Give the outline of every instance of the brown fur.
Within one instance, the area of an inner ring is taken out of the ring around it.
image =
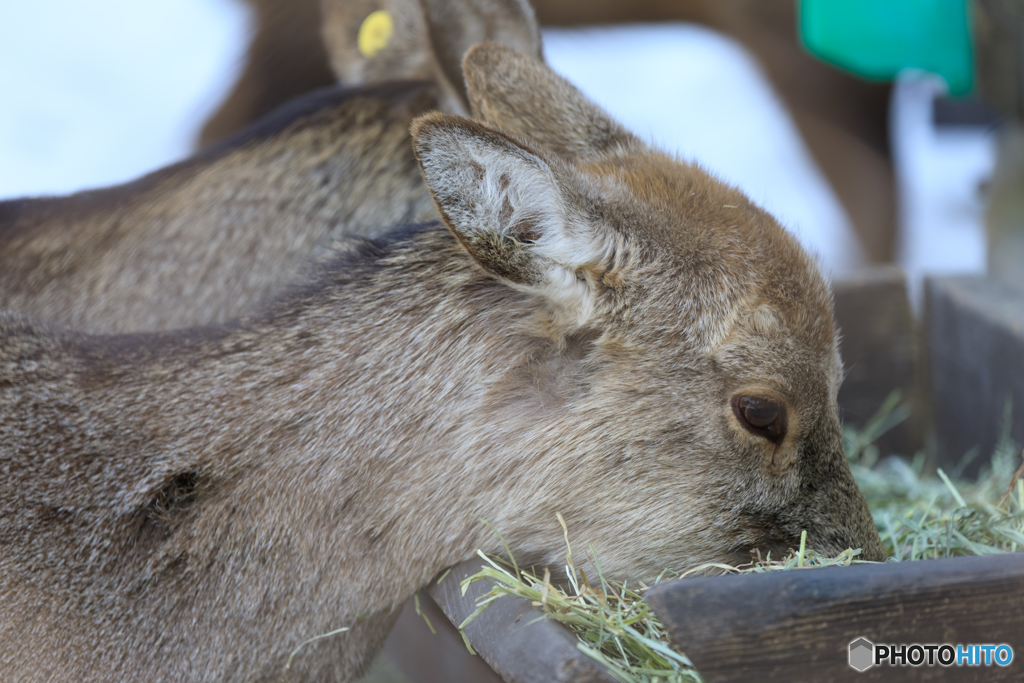
[[[574,546],[595,546],[606,576],[651,581],[664,567],[746,560],[752,548],[782,551],[808,530],[810,546],[826,552],[861,546],[870,559],[882,559],[882,546],[843,455],[836,401],[840,370],[829,292],[817,269],[790,235],[736,190],[641,144],[538,62],[487,44],[467,55],[468,97],[489,125],[438,113],[417,119],[413,131],[418,159],[448,229],[429,225],[340,255],[315,280],[260,314],[227,326],[131,336],[90,337],[12,315],[0,315],[0,670],[15,681],[279,680],[289,652],[309,637],[346,625],[353,630],[307,644],[293,662],[293,680],[348,680],[364,668],[408,595],[448,565],[501,544],[472,515],[490,520],[522,561],[558,567],[565,549],[554,513],[564,514]],[[747,431],[729,407],[734,395],[770,396],[787,406],[790,430],[778,444]],[[523,121],[544,134],[535,142],[498,121]]]
[[[331,242],[351,236],[375,236],[395,226],[437,218],[411,153],[408,129],[414,116],[435,108],[468,109],[459,59],[472,44],[488,38],[540,55],[539,31],[527,4],[518,0],[461,0],[455,4],[424,0],[388,0],[398,20],[415,22],[419,32],[398,32],[387,50],[361,65],[357,81],[370,82],[420,76],[433,78],[434,83],[382,83],[350,90],[328,89],[294,102],[256,126],[186,162],[119,187],[62,198],[48,198],[0,203],[0,306],[88,331],[105,333],[155,330],[224,322],[273,297],[299,275],[304,263]],[[354,31],[371,7],[346,0],[327,12],[351,20]],[[431,65],[425,69],[409,68],[407,61]]]
[[[336,87],[299,100],[238,136],[187,161],[122,186],[60,198],[23,199],[0,203],[0,300],[5,308],[89,331],[108,333],[165,329],[226,321],[279,293],[282,287],[296,278],[311,255],[348,235],[374,236],[399,225],[437,219],[410,149],[408,127],[415,116],[436,108],[438,95],[435,85],[407,82],[344,90]]]

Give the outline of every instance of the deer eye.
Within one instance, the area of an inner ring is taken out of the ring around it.
[[[732,398],[732,405],[734,413],[742,425],[753,434],[767,439],[778,444],[785,437],[787,422],[785,405],[769,398],[739,395]]]

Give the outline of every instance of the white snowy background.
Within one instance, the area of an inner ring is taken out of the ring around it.
[[[0,13],[0,197],[64,193],[126,181],[189,155],[201,122],[215,109],[239,72],[249,31],[247,11],[233,0],[167,0],[143,3],[136,0],[34,0],[30,2],[3,1]]]
[[[31,3],[6,2],[0,15],[0,198],[66,193],[125,181],[190,155],[201,123],[215,110],[239,73],[252,21],[243,5],[233,0],[165,0],[157,4],[129,0],[37,0]],[[732,39],[700,27],[676,24],[545,31],[544,38],[548,61],[636,133],[735,184],[776,215],[836,274],[861,266],[863,256],[847,215],[807,150],[787,112],[750,55]],[[893,104],[893,136],[900,202],[899,257],[915,285],[922,273],[979,271],[985,266],[979,186],[992,169],[992,137],[983,131],[936,131],[930,122],[931,101],[938,87],[931,81],[911,76],[899,82]]]

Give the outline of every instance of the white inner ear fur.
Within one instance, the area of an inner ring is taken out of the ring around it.
[[[521,148],[494,144],[486,139],[473,138],[460,140],[459,168],[452,175],[456,180],[454,194],[461,195],[463,211],[445,205],[445,209],[455,229],[467,236],[491,232],[521,244],[535,272],[540,273],[540,282],[524,284],[505,280],[512,287],[544,298],[550,303],[556,326],[567,334],[584,326],[593,318],[597,301],[595,284],[584,270],[610,263],[615,253],[616,241],[611,229],[591,224],[577,207],[570,204],[551,167],[542,159]],[[454,163],[456,154],[449,157]]]

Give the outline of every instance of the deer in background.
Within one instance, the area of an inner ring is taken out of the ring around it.
[[[751,549],[783,551],[807,531],[809,545],[825,553],[859,546],[868,560],[885,558],[878,534],[845,460],[836,401],[841,370],[828,288],[812,260],[779,224],[736,190],[640,142],[540,62],[503,47],[484,44],[465,57],[467,92],[476,121],[439,113],[419,117],[413,127],[415,153],[445,226],[430,224],[355,246],[321,263],[313,279],[260,312],[227,325],[150,334],[94,337],[8,313],[0,321],[0,672],[18,681],[279,680],[289,653],[309,637],[344,626],[352,630],[307,644],[291,664],[294,680],[350,680],[366,667],[407,597],[447,566],[501,545],[472,515],[492,521],[524,563],[558,566],[564,545],[554,512],[562,512],[576,543],[595,545],[607,576],[651,582],[664,567],[748,560]]]
[[[437,89],[426,83],[404,82],[365,88],[326,90],[294,102],[245,132],[186,161],[121,186],[64,197],[11,200],[0,204],[0,304],[5,308],[88,331],[108,333],[166,329],[227,321],[275,296],[288,283],[300,278],[309,258],[350,234],[373,235],[397,226],[437,219],[410,149],[408,127],[415,116],[437,108]]]
[[[292,102],[251,128],[185,161],[125,185],[58,198],[19,199],[0,203],[0,307],[87,331],[105,333],[158,330],[224,322],[273,299],[287,284],[301,279],[311,258],[350,236],[377,236],[393,228],[438,218],[411,151],[409,127],[414,117],[440,107],[468,110],[457,59],[472,45],[488,38],[506,41],[530,54],[540,55],[539,31],[527,4],[502,0],[461,0],[456,2],[397,0],[391,3],[399,31],[372,64],[360,56],[359,73],[370,73],[365,87],[327,89]],[[388,78],[431,78],[429,82],[378,82]],[[420,33],[405,36],[400,28],[414,21]],[[411,70],[400,66],[408,61],[436,67]],[[354,32],[363,16],[352,16]]]
[[[462,69],[462,59],[468,47],[487,39],[542,60],[541,35],[534,12],[527,0],[321,0],[322,30],[323,41],[333,70],[343,84],[364,84],[390,81],[396,78],[425,79],[438,83],[443,95],[443,109],[465,115],[469,110]],[[359,34],[372,13],[387,13],[391,36],[369,51],[359,44]]]
[[[895,231],[895,188],[887,132],[889,85],[866,82],[814,58],[802,48],[798,36],[797,3],[787,0],[545,0],[535,3],[537,19],[543,27],[592,26],[626,23],[667,22],[692,22],[719,31],[740,41],[756,58],[791,113],[812,154],[840,198],[872,262],[892,261]],[[203,131],[204,142],[216,140],[254,120],[273,104],[297,95],[297,84],[308,83],[307,89],[331,83],[336,74],[345,80],[347,71],[338,68],[338,61],[359,57],[353,48],[356,34],[352,23],[341,23],[338,31],[323,31],[332,18],[362,8],[364,13],[356,19],[355,27],[370,12],[385,8],[388,0],[244,0],[256,14],[257,34],[251,45],[243,76]]]

